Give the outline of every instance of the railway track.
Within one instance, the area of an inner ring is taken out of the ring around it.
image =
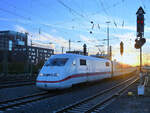
[[[92,96],[86,98],[77,102],[67,106],[63,108],[53,112],[56,113],[71,113],[69,112],[74,113],[91,113],[91,112],[95,113],[100,111],[101,107],[113,101],[114,101],[114,99],[122,94],[123,94],[123,93],[127,88],[133,84],[138,80],[140,79],[134,76],[131,78],[127,79],[127,80],[120,83],[110,88],[103,91],[99,92],[96,94]]]
[[[39,93],[38,93],[30,95],[17,98],[4,101],[0,102],[0,111],[4,111],[8,109],[17,107],[25,104],[34,102],[40,100],[51,97],[58,95],[58,93],[51,93],[51,94],[48,92],[41,92]]]
[[[0,81],[0,85],[7,84],[9,84],[21,82],[27,82],[32,81],[30,80],[15,80],[7,81],[3,80],[5,81]],[[35,81],[35,80],[31,80],[33,81]]]
[[[12,81],[14,82],[10,82],[0,83],[0,89],[7,88],[17,87],[21,86],[30,85],[34,85],[36,83],[33,81],[16,81],[18,82]]]

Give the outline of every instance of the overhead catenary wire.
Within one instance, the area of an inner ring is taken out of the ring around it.
[[[89,19],[82,14],[81,14],[72,8],[67,5],[61,0],[57,0],[58,2],[59,3],[71,12],[72,12],[77,15],[85,19],[86,20],[90,21],[90,19]]]
[[[25,19],[24,17],[25,21],[27,19],[28,20],[26,24],[28,24],[32,25],[31,26],[36,24],[38,25],[37,29],[41,26],[42,26],[50,28],[50,27],[55,28],[63,28],[63,26],[58,23],[49,25],[46,25],[43,21],[42,23],[36,22],[36,19],[35,22],[31,20],[30,20],[32,16],[28,18],[29,17],[23,16],[27,18]],[[98,30],[100,30],[98,31],[95,32],[95,31],[92,33],[97,33],[100,31],[102,31],[102,32],[106,32],[103,28],[102,30],[101,24],[99,24],[96,23],[95,20],[93,20],[94,22],[93,26],[91,26],[88,27],[90,28],[85,28],[86,30],[90,30],[91,28],[92,27],[92,28],[94,31],[97,26]],[[79,11],[74,9],[68,5],[66,6],[68,6],[72,9],[74,10],[71,10],[71,13],[74,15],[76,15],[76,17],[80,17],[85,20],[88,20],[89,23],[89,19],[85,19],[86,16],[84,16],[86,15],[79,12]],[[77,25],[72,25],[68,27],[67,25],[66,29],[69,30],[80,31],[80,30],[83,31],[85,31],[86,33],[86,31],[82,29],[82,30],[81,29],[82,26],[81,24],[78,25],[81,25],[81,26],[79,26],[80,29],[77,29],[76,27]],[[117,2],[113,4],[112,5],[107,7],[107,4],[106,6],[103,2],[103,4],[105,7],[105,9],[108,14],[109,16],[110,14],[108,10],[109,9],[112,7],[117,7],[115,6],[120,5],[118,4],[122,2]],[[116,21],[112,21],[112,25],[114,22],[115,27],[116,27],[115,29],[120,26],[118,24]],[[123,19],[122,26],[124,26],[124,21]],[[88,34],[90,32],[88,31],[87,31]],[[64,23],[62,22],[64,25],[65,23],[64,21]],[[68,10],[70,9],[68,8],[67,8]],[[99,29],[98,26],[98,25],[99,25]],[[43,28],[42,31],[43,33]],[[62,0],[58,0],[60,1]],[[17,17],[19,17],[18,15]],[[83,15],[84,17],[82,17]],[[20,18],[22,18],[21,16]],[[28,22],[29,21],[30,22],[28,23]],[[116,26],[115,24],[116,22]],[[75,13],[76,12],[78,13]]]
[[[29,21],[31,20],[29,19],[31,18],[27,17],[24,16],[13,12],[2,8],[0,8],[1,11],[6,12],[12,15],[25,19]]]
[[[118,1],[111,6],[108,6],[106,2],[105,5],[107,5],[107,7],[104,7],[102,0],[99,0],[99,2],[102,6],[103,8],[103,12],[107,15],[108,19],[112,17],[109,16],[109,14],[107,10],[109,10],[109,9],[117,6],[123,3],[124,1],[125,0],[119,1]],[[112,20],[113,23],[116,28],[117,28],[118,25],[117,25],[116,21],[112,18],[113,19],[109,19]],[[114,28],[113,27],[113,29],[114,29]]]
[[[26,23],[24,21],[24,25],[25,24],[31,24],[32,28],[33,27],[32,23],[33,25],[33,22],[30,17],[29,18],[25,18],[25,17],[23,18],[30,20],[27,22],[26,20]],[[49,26],[51,25],[48,25],[41,23],[36,22],[37,23],[40,25],[43,25],[48,27]],[[56,27],[57,28],[59,26],[53,26],[53,25],[50,27]],[[14,16],[18,16],[20,15],[16,15]],[[35,20],[34,22],[35,24]],[[14,6],[14,8],[15,8],[15,7]],[[13,15],[14,15],[14,14],[13,13]],[[81,15],[80,14],[80,16],[81,16]],[[82,15],[82,17],[83,17],[83,16]],[[16,19],[16,21],[17,21],[17,20]],[[19,22],[20,22],[20,21],[19,20]]]
[[[62,0],[57,0],[58,2],[59,3],[64,7],[70,11],[68,12],[72,12],[72,14],[77,14],[75,15],[79,16],[85,20],[89,22],[91,22],[91,20],[87,18],[87,15],[86,17],[82,14],[78,12],[64,3]],[[89,32],[92,33],[92,31]],[[80,25],[80,24],[79,23],[79,25]],[[93,25],[94,25],[94,24],[93,23]],[[94,29],[94,26],[93,27]]]

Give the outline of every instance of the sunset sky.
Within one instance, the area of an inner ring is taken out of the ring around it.
[[[146,39],[146,43],[143,47],[143,58],[144,64],[149,63],[150,53],[149,47],[150,43],[150,0],[1,0],[0,5],[0,30],[10,30],[22,32],[29,32],[29,39],[28,41],[30,46],[30,40],[33,40],[34,45],[39,46],[55,49],[55,53],[61,53],[61,49],[63,46],[65,51],[69,50],[68,49],[68,40],[71,39],[71,50],[82,50],[83,43],[87,43],[88,52],[91,54],[96,54],[98,51],[98,47],[95,46],[101,45],[100,50],[106,53],[107,47],[107,41],[103,39],[107,39],[107,26],[106,22],[108,21],[112,22],[109,24],[110,32],[110,44],[112,47],[113,59],[118,59],[116,60],[121,62],[130,64],[137,65],[139,61],[139,50],[135,49],[134,46],[136,35],[136,12],[141,5],[146,12],[145,17],[145,31],[144,36]],[[123,41],[124,45],[124,53],[122,57],[120,54],[120,42]],[[93,24],[90,24],[92,20]],[[92,31],[92,34],[89,32]]]

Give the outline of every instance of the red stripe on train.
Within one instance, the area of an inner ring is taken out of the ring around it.
[[[79,77],[88,76],[92,76],[106,74],[110,74],[112,72],[98,72],[94,73],[85,73],[73,75],[67,77],[61,80],[55,81],[37,81],[35,82],[42,83],[55,83],[62,82],[69,79]]]

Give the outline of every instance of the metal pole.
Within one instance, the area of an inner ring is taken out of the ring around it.
[[[24,33],[26,34],[26,38],[27,40],[25,41],[27,41],[25,45],[26,47],[26,70],[25,74],[28,74],[29,72],[29,50],[27,42],[28,42],[28,38],[27,37],[28,37],[28,33]]]
[[[30,69],[31,72],[30,73],[32,77],[32,39],[31,41],[31,53],[30,51],[31,55],[31,71]]]
[[[110,60],[112,60],[112,46],[110,46]]]
[[[107,23],[107,54],[109,57],[109,25],[110,21],[105,22]]]
[[[71,40],[69,40],[69,51],[71,51]]]
[[[140,72],[142,72],[142,68],[141,70],[142,66],[142,46],[140,49]]]
[[[4,75],[7,76],[8,72],[8,42],[7,37],[8,39],[8,32],[4,38],[3,36],[4,42],[4,57],[3,55],[4,59],[4,65],[3,70],[4,68],[3,72],[4,70]]]
[[[62,55],[63,53],[64,47],[62,47]]]

